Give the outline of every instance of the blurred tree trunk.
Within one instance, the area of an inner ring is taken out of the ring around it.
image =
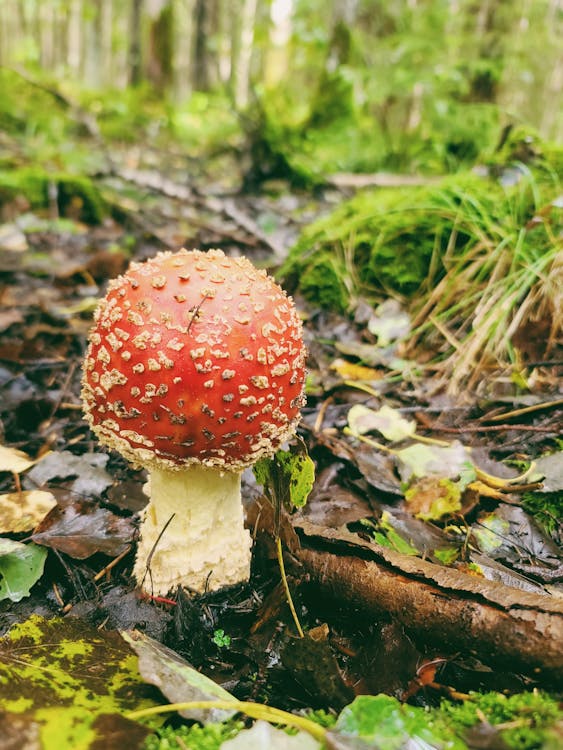
[[[265,53],[265,60],[263,68],[263,79],[266,87],[272,87],[280,83],[287,73],[289,68],[289,42],[292,34],[294,6],[293,0],[288,0],[284,3],[275,1],[271,3],[268,33],[269,43]]]
[[[170,88],[173,81],[174,61],[174,7],[173,0],[163,0],[152,9],[153,14],[150,21],[149,34],[149,44],[147,64],[147,77],[157,90],[164,91]]]
[[[95,7],[91,6],[87,8],[88,12],[83,15],[83,27],[84,31],[83,36],[84,47],[83,52],[83,73],[86,85],[92,88],[100,88],[103,82],[102,69],[103,64],[102,51],[102,8],[105,0],[101,0]]]
[[[69,7],[67,30],[68,37],[67,40],[67,63],[75,75],[78,75],[81,68],[83,43],[82,42],[82,0],[72,0]]]
[[[231,66],[230,89],[235,108],[240,111],[247,107],[249,100],[252,55],[254,38],[254,27],[256,19],[257,0],[242,0],[238,13],[233,13],[233,25],[231,49]]]
[[[131,0],[130,27],[129,29],[130,35],[128,54],[128,78],[130,86],[138,86],[142,81],[142,15],[144,8],[144,0]]]
[[[323,68],[312,104],[309,125],[314,127],[328,124],[349,113],[353,107],[353,92],[351,84],[342,77],[341,68],[349,63],[352,49],[352,27],[355,22],[358,9],[358,0],[335,0],[333,7],[333,16],[331,36]]]
[[[212,63],[210,48],[209,44],[210,30],[211,5],[216,4],[207,0],[196,0],[194,11],[194,42],[192,66],[192,80],[193,88],[198,91],[208,91],[212,77],[210,72]]]

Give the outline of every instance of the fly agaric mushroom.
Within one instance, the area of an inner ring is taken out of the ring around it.
[[[221,250],[183,251],[161,253],[144,263],[132,263],[127,273],[112,281],[96,311],[84,367],[82,394],[86,419],[99,439],[134,463],[149,469],[150,500],[142,519],[134,575],[148,592],[161,596],[181,584],[195,591],[214,590],[250,579],[251,537],[245,528],[241,496],[241,471],[262,457],[273,454],[294,432],[304,400],[305,356],[300,320],[291,300],[266,272],[257,270],[246,258],[229,258]]]

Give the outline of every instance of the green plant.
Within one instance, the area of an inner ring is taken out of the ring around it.
[[[219,648],[225,648],[230,646],[231,642],[231,637],[225,633],[224,629],[216,629],[212,639],[215,644]]]

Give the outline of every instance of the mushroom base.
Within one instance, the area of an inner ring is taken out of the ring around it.
[[[251,539],[249,531],[244,528],[244,517],[241,499],[241,474],[232,472],[220,472],[215,469],[193,466],[178,471],[152,470],[149,481],[150,501],[142,516],[134,575],[144,591],[152,595],[164,595],[181,585],[199,593],[247,581],[250,577]]]

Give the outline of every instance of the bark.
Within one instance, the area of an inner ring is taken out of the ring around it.
[[[507,667],[512,671],[523,671],[536,677],[540,674],[548,681],[560,679],[563,667],[563,601],[551,596],[527,592],[473,576],[383,548],[374,543],[364,542],[346,529],[322,529],[304,520],[295,524],[303,546],[294,553],[316,584],[331,597],[350,604],[369,617],[383,611],[391,614],[415,637],[449,651],[466,650],[487,663]]]

